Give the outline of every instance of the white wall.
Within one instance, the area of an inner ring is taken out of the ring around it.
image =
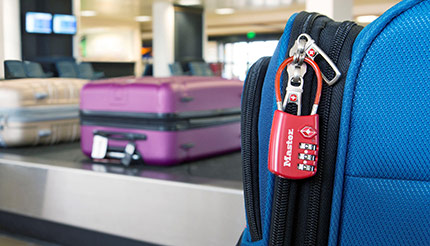
[[[21,60],[22,58],[21,52],[20,17],[20,9],[19,0],[0,0],[0,64],[0,78],[4,78],[4,74],[3,65],[4,60]]]
[[[311,12],[316,12],[324,14],[338,21],[351,20],[353,19],[353,0],[306,0],[306,11]]]
[[[133,61],[136,57],[135,58],[134,39],[134,30],[131,28],[92,28],[84,30],[84,34],[86,37],[86,55],[85,60],[112,61]]]
[[[211,63],[219,62],[221,60],[218,56],[218,43],[215,41],[209,41],[205,43],[204,48],[205,46],[204,53],[204,58],[206,62]]]
[[[84,35],[86,38],[86,55],[84,58],[79,50],[74,54],[77,54],[77,59],[81,61],[100,62],[135,62],[135,75],[140,76],[142,73],[141,44],[141,33],[139,23],[134,21],[120,21],[103,17],[80,17],[80,29],[77,43],[78,45]]]

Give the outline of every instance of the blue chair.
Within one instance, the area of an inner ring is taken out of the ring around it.
[[[79,72],[79,76],[80,78],[93,80],[102,78],[105,76],[104,72],[95,72],[91,64],[92,63],[84,62],[78,65]]]
[[[4,71],[5,79],[14,79],[25,78],[27,77],[23,62],[22,64],[22,61],[14,60],[5,60],[4,63]]]
[[[79,69],[77,64],[73,61],[60,61],[55,63],[58,72],[58,76],[60,77],[67,78],[80,78],[79,73]]]
[[[213,71],[210,69],[209,64],[208,64],[204,62],[190,62],[189,65],[191,75],[196,76],[214,76]]]
[[[169,68],[171,73],[171,75],[176,76],[180,76],[185,74],[181,65],[179,62],[174,62],[176,63],[169,64]]]
[[[45,73],[40,63],[29,61],[24,61],[24,66],[27,77],[32,78],[45,78],[52,77],[52,73]]]
[[[146,64],[145,67],[143,74],[143,76],[153,76],[153,65],[151,64]]]

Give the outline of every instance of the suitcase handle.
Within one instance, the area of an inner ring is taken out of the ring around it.
[[[147,138],[148,137],[144,134],[133,133],[121,132],[101,131],[98,130],[94,131],[94,135],[97,135],[105,137],[109,139],[122,141],[125,140],[131,141],[146,140]]]
[[[122,132],[100,131],[96,130],[94,132],[93,149],[91,155],[94,158],[101,158],[101,156],[106,157],[117,158],[121,159],[121,163],[128,167],[133,160],[142,159],[141,155],[136,150],[135,141],[142,140],[146,140],[147,136],[144,134],[132,133]],[[109,151],[108,148],[108,142],[107,144],[108,139],[114,140],[125,141],[129,141],[123,152],[115,151]],[[97,146],[100,144],[94,144],[95,140],[100,137],[106,139],[101,141],[105,143],[103,143],[101,149]]]
[[[34,98],[37,100],[42,100],[47,98],[48,97],[48,93],[44,92],[37,92],[34,94]]]
[[[185,97],[181,97],[180,100],[181,102],[186,103],[190,102],[194,100],[194,98],[190,96],[183,96]]]

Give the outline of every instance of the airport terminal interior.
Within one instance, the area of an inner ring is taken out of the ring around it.
[[[241,148],[244,144],[241,129],[241,105],[243,84],[252,65],[262,57],[272,56],[291,16],[302,11],[322,13],[337,21],[351,20],[365,27],[400,1],[392,0],[0,0],[0,246],[108,245],[237,245],[246,224]]]

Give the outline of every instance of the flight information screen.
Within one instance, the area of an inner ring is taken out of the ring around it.
[[[52,33],[52,15],[48,13],[34,12],[28,12],[26,13],[25,24],[26,32],[31,33],[35,33],[48,34]]]
[[[72,15],[54,14],[53,21],[53,32],[57,34],[75,34],[76,32],[76,17]]]

